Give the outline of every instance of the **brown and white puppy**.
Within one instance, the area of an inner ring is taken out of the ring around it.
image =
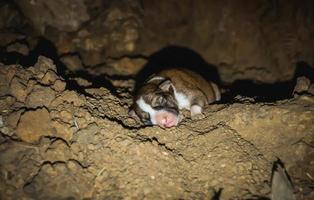
[[[190,110],[192,120],[193,119],[201,118],[204,116],[202,112],[205,105],[212,103],[212,102],[220,100],[220,92],[216,84],[206,81],[203,77],[196,73],[186,69],[173,68],[164,70],[155,75],[151,76],[137,92],[134,98],[134,102],[129,112],[130,116],[140,119],[144,124],[151,125],[158,125],[164,128],[174,127],[178,125],[182,118],[180,114],[180,110],[185,109]]]

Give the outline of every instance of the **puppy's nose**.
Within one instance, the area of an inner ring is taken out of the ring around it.
[[[161,123],[161,124],[165,126],[168,122],[169,121],[167,117],[168,116],[166,116],[162,118]]]
[[[169,117],[165,116],[167,117],[165,117],[161,120],[162,126],[169,128],[170,127],[175,126],[174,120]]]

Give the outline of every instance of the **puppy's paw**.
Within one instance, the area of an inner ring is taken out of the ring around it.
[[[205,118],[205,116],[202,112],[202,107],[198,105],[192,105],[190,110],[191,112],[191,118],[192,120],[201,119]]]

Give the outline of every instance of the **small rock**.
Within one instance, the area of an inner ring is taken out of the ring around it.
[[[60,139],[56,139],[50,144],[48,149],[45,151],[43,156],[44,156],[46,160],[55,161],[66,161],[71,157],[71,153],[69,148],[66,143],[62,140]]]
[[[68,111],[64,110],[60,112],[60,117],[62,121],[67,123],[71,124],[71,123],[73,120],[73,114]]]
[[[0,113],[6,113],[11,112],[10,108],[16,101],[16,99],[14,97],[10,96],[3,96],[5,97],[0,97],[0,109],[1,109]]]
[[[27,98],[26,103],[27,106],[33,108],[45,106],[48,107],[50,104],[55,98],[56,92],[50,88],[48,87],[43,87],[41,86],[34,89]]]
[[[40,71],[41,72],[45,74],[48,70],[53,70],[51,71],[57,72],[56,67],[51,59],[47,58],[43,56],[39,56],[37,62],[34,66],[35,69]]]
[[[94,144],[88,144],[87,147],[89,150],[95,150],[96,148]]]
[[[70,71],[74,71],[83,70],[84,68],[83,64],[79,56],[75,55],[64,55],[66,56],[62,56],[60,59],[66,66]]]
[[[0,65],[0,96],[8,95],[7,94],[9,93],[9,89],[10,83],[12,79],[15,75],[16,71],[16,69],[8,67],[9,66],[2,66],[1,62]]]
[[[61,92],[65,90],[66,84],[64,81],[57,79],[59,80],[56,80],[53,86],[51,87],[58,92]]]
[[[309,90],[310,86],[311,83],[309,79],[303,76],[302,77],[298,77],[297,80],[293,93],[293,94],[298,93],[307,92]]]
[[[69,160],[67,164],[68,169],[71,171],[77,171],[81,169],[81,167],[78,163],[78,162],[73,160]]]
[[[17,100],[21,102],[25,102],[26,96],[27,98],[26,86],[21,83],[20,83],[19,79],[15,77],[11,82],[10,87],[10,91],[12,96],[14,96]]]
[[[77,143],[73,143],[71,146],[72,153],[73,151],[76,155],[79,151],[80,152],[81,149],[79,144]]]
[[[69,104],[73,103],[73,105],[78,107],[82,106],[85,102],[85,99],[81,96],[79,96],[76,92],[66,90],[68,91],[65,91],[58,97],[53,101],[51,105],[54,106],[56,106],[64,102],[71,103]]]
[[[13,136],[14,132],[7,127],[2,127],[0,130],[1,134],[2,132],[4,136],[5,135],[12,137],[10,136]]]
[[[27,88],[26,91],[28,95],[35,87],[38,83],[36,80],[32,80],[32,79],[28,81],[27,84]]]
[[[6,48],[7,52],[16,52],[22,54],[22,55],[27,56],[29,53],[29,49],[27,45],[26,44],[22,44],[22,43],[17,42],[12,44],[11,44]]]
[[[120,10],[122,9],[116,8],[114,8],[110,10],[107,16],[106,21],[109,24],[115,21],[116,21],[120,20],[124,18],[124,13]]]
[[[22,108],[21,110],[11,113],[7,119],[6,122],[7,125],[12,128],[16,128],[17,125],[21,115],[24,111]]]
[[[55,177],[56,175],[55,170],[52,165],[48,164],[43,164],[42,169],[41,167],[41,171],[46,173],[47,175]]]
[[[54,135],[54,132],[51,126],[51,121],[49,113],[47,109],[46,108],[42,108],[34,111],[29,111],[23,114],[21,117],[18,125],[16,131],[17,136],[22,140],[26,142],[32,143],[37,141],[43,136],[49,136]]]
[[[87,80],[82,78],[77,77],[75,78],[71,79],[76,81],[78,85],[85,87],[91,86],[93,84],[91,82]]]
[[[132,42],[126,42],[125,46],[125,50],[129,52],[133,52],[134,51],[136,47],[134,42],[130,41]]]
[[[52,70],[48,70],[47,72],[41,80],[40,82],[45,85],[51,85],[55,83],[55,82],[58,78],[57,74],[53,71]]]
[[[93,124],[84,129],[81,129],[77,132],[76,137],[77,137],[76,140],[78,143],[84,146],[84,148],[87,148],[88,144],[92,144],[90,143],[96,144],[97,142],[96,137],[95,139],[95,134],[98,130],[98,129],[97,125]]]
[[[55,127],[56,132],[56,136],[57,136],[64,139],[64,140],[69,141],[72,139],[73,135],[73,133],[70,126],[64,123],[56,121],[53,121],[51,125],[54,129]]]
[[[86,128],[89,124],[87,120],[85,118],[81,117],[76,117],[78,118],[75,118],[77,124],[80,129]]]
[[[123,58],[116,61],[117,60],[112,60],[108,61],[108,65],[112,66],[117,73],[125,75],[133,75],[138,73],[144,66],[147,62],[147,60],[140,58],[130,59],[132,58]]]

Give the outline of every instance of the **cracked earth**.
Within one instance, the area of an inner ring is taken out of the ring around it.
[[[57,75],[55,66],[52,61],[44,57],[39,57],[37,64],[27,69],[17,65],[0,66],[0,132],[0,199],[213,199],[218,196],[222,199],[255,199],[269,196],[272,164],[278,157],[283,161],[299,192],[300,199],[313,195],[309,186],[313,181],[314,169],[313,165],[314,117],[314,97],[309,94],[295,95],[294,98],[270,103],[255,103],[241,97],[234,103],[226,104],[214,104],[207,107],[205,111],[206,118],[199,120],[185,118],[178,127],[167,129],[156,127],[144,127],[129,117],[127,113],[132,98],[127,91],[114,96],[107,88],[95,88],[86,90],[87,95],[66,89],[66,82]]]

